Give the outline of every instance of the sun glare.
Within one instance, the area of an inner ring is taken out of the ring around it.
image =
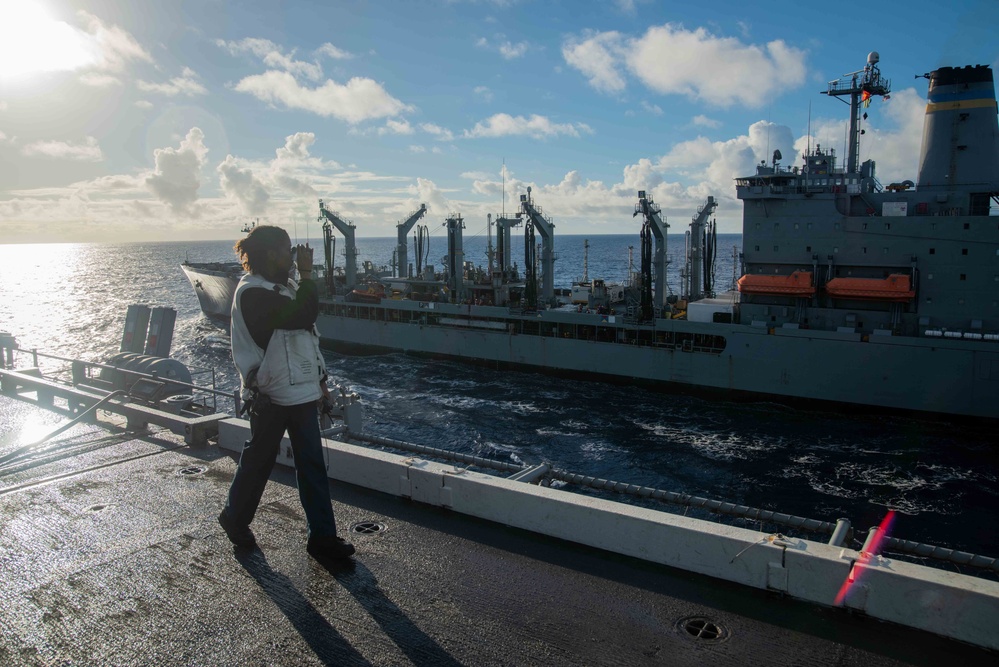
[[[9,2],[0,5],[0,79],[14,80],[45,72],[73,71],[96,61],[95,45],[87,34],[61,21],[55,20],[42,8],[30,3]]]

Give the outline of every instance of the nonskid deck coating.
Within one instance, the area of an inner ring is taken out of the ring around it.
[[[290,469],[276,469],[253,527],[261,547],[249,553],[235,553],[215,521],[236,464],[233,457],[215,447],[194,450],[166,431],[141,437],[84,425],[66,435],[108,446],[0,477],[0,663],[7,665],[245,665],[416,665],[772,664],[821,665],[976,664],[996,658],[995,654],[918,632],[814,606],[773,598],[767,594],[503,527],[342,484],[333,485],[335,509],[342,532],[361,520],[384,523],[386,531],[375,535],[350,535],[359,552],[350,566],[322,565],[304,553],[305,523]],[[16,446],[19,424],[52,414],[0,396],[2,454]],[[715,623],[727,634],[720,640],[695,639],[677,624],[694,616]]]

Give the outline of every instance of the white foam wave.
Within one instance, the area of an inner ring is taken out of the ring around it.
[[[580,445],[579,450],[584,460],[591,461],[602,461],[616,449],[613,446],[603,441],[588,441]]]
[[[496,458],[506,458],[518,464],[522,465],[526,464],[520,455],[522,450],[519,447],[505,443],[501,443],[490,441],[486,441],[476,448],[478,456],[492,456]]]
[[[985,482],[993,485],[997,480],[996,476],[987,472],[979,471],[967,468],[961,468],[939,464],[925,464],[921,463],[918,467],[927,471],[929,475],[937,477],[941,483],[952,482],[974,482],[976,483]]]
[[[577,435],[577,433],[570,431],[564,431],[552,428],[541,427],[541,428],[534,429],[537,435],[547,437],[571,437]]]
[[[766,440],[750,436],[745,436],[733,431],[722,431],[714,432],[699,428],[694,428],[684,425],[659,422],[651,423],[635,421],[636,425],[672,445],[685,446],[706,457],[718,460],[742,460],[752,458],[753,453],[769,451],[783,447],[782,438],[772,437]]]

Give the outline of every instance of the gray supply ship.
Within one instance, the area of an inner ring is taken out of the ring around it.
[[[665,294],[666,223],[653,199],[641,191],[634,215],[642,217],[642,269],[627,307],[615,313],[603,308],[579,312],[554,307],[554,225],[527,192],[515,218],[496,218],[496,249],[486,273],[463,261],[461,215],[447,218],[448,252],[444,273],[407,263],[407,235],[426,208],[398,225],[397,278],[362,283],[357,272],[353,225],[319,202],[327,244],[326,289],[318,325],[324,344],[339,349],[400,351],[464,360],[499,368],[523,368],[590,378],[644,382],[725,394],[834,403],[995,419],[999,412],[999,217],[989,217],[999,194],[999,132],[992,70],[988,66],[944,67],[924,75],[930,82],[918,179],[881,186],[872,160],[859,162],[864,107],[871,98],[890,94],[890,82],[881,76],[875,52],[862,70],[830,83],[825,94],[850,101],[848,156],[841,167],[834,150],[808,149],[802,167],[781,166],[779,151],[758,166],[754,175],[736,179],[737,196],[744,202],[742,272],[737,291],[715,296],[706,269],[712,253],[714,199],[710,197],[691,222],[683,300]],[[523,276],[514,270],[511,249],[512,229],[524,226]],[[330,245],[335,229],[345,237],[345,267],[334,270]],[[535,233],[541,235],[540,256],[535,253]]]

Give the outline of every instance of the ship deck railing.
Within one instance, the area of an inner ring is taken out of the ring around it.
[[[204,408],[218,411],[220,399],[238,412],[240,405],[239,391],[225,391],[217,389],[217,380],[215,368],[187,367],[193,379],[200,377],[210,377],[206,384],[190,383],[172,378],[165,377],[155,372],[147,373],[123,367],[91,361],[87,361],[39,351],[35,348],[28,349],[16,348],[2,348],[13,352],[9,362],[2,366],[13,370],[22,356],[30,356],[31,362],[30,368],[41,369],[39,359],[46,359],[63,363],[46,369],[48,375],[56,381],[72,385],[82,385],[105,390],[114,389],[111,382],[94,376],[94,371],[106,370],[117,372],[127,376],[131,379],[144,379],[166,384],[173,388],[181,387],[189,390],[193,400]]]

